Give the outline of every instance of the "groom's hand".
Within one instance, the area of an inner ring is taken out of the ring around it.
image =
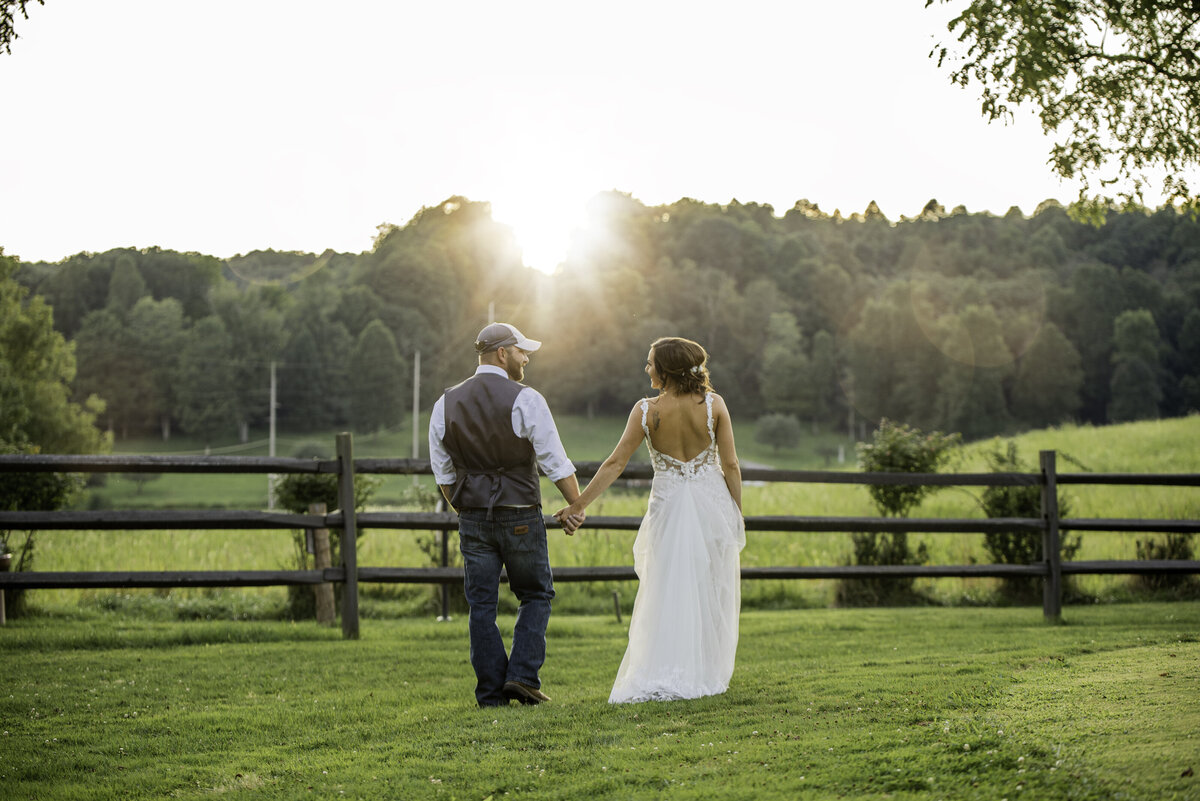
[[[565,533],[569,536],[572,536],[587,516],[583,513],[569,514],[570,507],[565,507],[554,514],[555,519],[561,524]]]

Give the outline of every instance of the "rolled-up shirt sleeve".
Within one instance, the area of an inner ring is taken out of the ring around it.
[[[431,412],[428,435],[430,459],[433,472],[435,479],[439,485],[453,485],[457,479],[452,459],[443,442],[445,434],[445,420],[444,397],[442,395],[435,404]]]
[[[534,389],[526,387],[518,395],[512,411],[513,432],[519,437],[527,439],[533,444],[538,465],[551,481],[558,481],[575,473],[575,467],[568,457],[562,444],[554,421],[544,397]]]

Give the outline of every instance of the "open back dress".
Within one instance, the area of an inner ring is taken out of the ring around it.
[[[720,464],[714,429],[712,392],[705,395],[709,444],[699,455],[685,462],[655,450],[647,424],[648,401],[642,400],[642,426],[655,472],[648,507],[633,547],[635,570],[640,579],[630,623],[629,642],[608,701],[616,703],[693,698],[725,692],[733,671],[737,644],[740,603],[740,552],[745,543],[744,520],[726,485]]]

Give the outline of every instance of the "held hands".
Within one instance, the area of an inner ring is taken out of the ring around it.
[[[574,503],[561,509],[554,514],[554,518],[559,521],[567,535],[573,535],[586,518],[583,508]]]

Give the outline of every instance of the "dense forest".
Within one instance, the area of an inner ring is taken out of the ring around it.
[[[120,437],[179,431],[214,441],[243,437],[268,421],[271,365],[276,364],[279,427],[296,431],[348,426],[364,433],[398,425],[411,410],[414,355],[419,351],[422,407],[473,368],[472,340],[491,310],[546,344],[527,370],[527,382],[541,390],[559,413],[622,414],[649,389],[642,370],[649,342],[662,335],[696,338],[710,350],[713,381],[739,419],[752,420],[768,413],[791,415],[816,428],[858,434],[883,417],[975,438],[1073,420],[1093,423],[1181,415],[1200,408],[1200,221],[1171,208],[1111,210],[1102,226],[1076,222],[1053,200],[1027,216],[1015,207],[1003,216],[945,209],[932,199],[918,215],[891,221],[874,205],[847,218],[803,200],[781,215],[762,203],[707,204],[688,199],[657,207],[616,192],[596,196],[559,272],[549,277],[525,267],[511,231],[492,219],[489,205],[456,197],[422,211],[404,226],[381,226],[373,249],[362,254],[255,252],[227,260],[154,248],[77,254],[58,263],[21,263],[15,278],[53,307],[54,325],[77,349],[76,399],[97,395],[107,403],[100,422]]]

